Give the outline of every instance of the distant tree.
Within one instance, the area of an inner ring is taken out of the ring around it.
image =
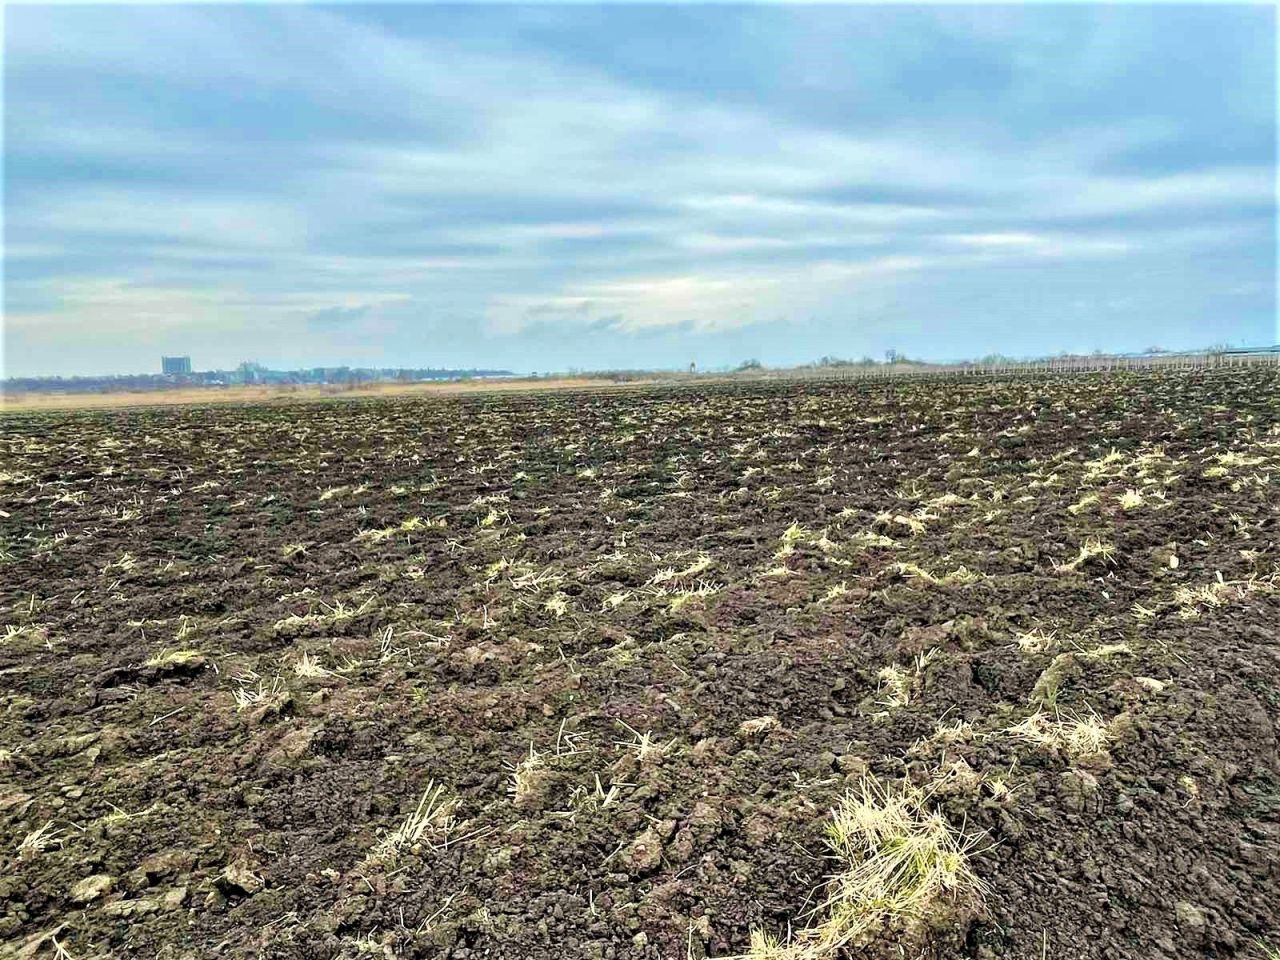
[[[745,371],[759,370],[763,368],[762,363],[757,359],[753,358],[744,361],[737,366],[736,370],[740,372]]]

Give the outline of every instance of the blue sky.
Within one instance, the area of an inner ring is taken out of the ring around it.
[[[518,370],[731,364],[752,356],[772,364],[897,351],[932,358],[1280,340],[1276,325],[1276,21],[1270,6],[1107,6],[9,6],[5,11],[5,373],[12,375],[153,371],[161,353],[189,353],[200,370],[251,359],[271,365],[501,366]]]

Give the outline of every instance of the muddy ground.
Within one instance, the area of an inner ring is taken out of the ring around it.
[[[832,864],[822,831],[832,805],[862,782],[916,784],[965,838],[986,894],[908,944],[889,931],[849,955],[1042,958],[1265,957],[1280,945],[1280,551],[1280,378],[1273,370],[989,380],[760,384],[8,416],[0,421],[0,957],[208,957],[695,958],[745,953],[753,929],[781,936],[814,922]],[[1088,750],[1043,736],[1080,720],[1106,732]],[[441,813],[417,839],[394,832],[423,809]]]

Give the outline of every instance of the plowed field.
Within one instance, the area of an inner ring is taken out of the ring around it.
[[[780,383],[20,415],[0,419],[0,944],[4,957],[625,958],[1017,957],[1048,958],[1268,957],[1280,946],[1280,380],[1275,371],[878,383]]]

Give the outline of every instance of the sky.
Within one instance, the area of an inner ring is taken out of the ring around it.
[[[752,357],[772,365],[897,352],[930,359],[1280,342],[1276,316],[1276,12],[1267,5],[1126,6],[1056,6],[494,6],[7,6],[4,12],[4,372],[9,376],[158,372],[160,354],[189,354],[196,369],[228,368],[246,359],[281,369],[325,365],[487,367],[527,371],[732,365]]]

